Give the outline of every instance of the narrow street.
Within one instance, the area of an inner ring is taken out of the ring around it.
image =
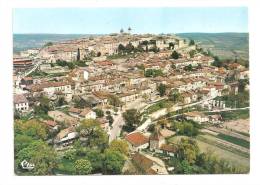
[[[114,117],[114,121],[112,125],[112,127],[110,131],[109,139],[109,143],[114,140],[120,135],[122,128],[125,123],[122,115],[122,112],[118,112],[118,115]]]

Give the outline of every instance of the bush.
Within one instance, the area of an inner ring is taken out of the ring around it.
[[[99,109],[95,109],[93,110],[96,114],[98,118],[99,117],[100,118],[104,116],[104,114],[103,110]]]

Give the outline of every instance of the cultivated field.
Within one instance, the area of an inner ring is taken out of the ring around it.
[[[239,120],[234,120],[226,122],[224,122],[223,126],[228,129],[230,129],[234,130],[238,132],[249,133],[250,128],[248,127],[250,127],[250,123],[249,119],[237,119]]]
[[[196,140],[201,151],[202,152],[211,152],[216,155],[220,158],[224,159],[231,162],[232,164],[237,165],[243,166],[244,168],[249,169],[250,163],[250,159],[244,155],[240,155],[238,151],[237,152],[233,152],[225,149],[220,148],[217,144],[213,144],[215,138],[212,136],[206,135],[207,139],[208,142],[207,142],[200,138],[202,137],[197,138]],[[168,142],[176,144],[182,138],[187,138],[187,136],[174,136],[168,140]],[[217,137],[216,140],[218,140]],[[210,142],[211,140],[211,144]],[[224,140],[223,142],[225,142]]]

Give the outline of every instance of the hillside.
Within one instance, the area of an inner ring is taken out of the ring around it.
[[[48,42],[56,42],[63,41],[67,40],[80,38],[89,36],[90,35],[74,34],[14,34],[13,37],[13,50],[14,52],[18,52],[24,50],[32,48],[37,48],[41,47]]]
[[[176,35],[188,39],[192,39],[196,41],[201,46],[207,50],[209,49],[213,54],[218,56],[222,59],[229,59],[233,58],[233,59],[237,56],[238,59],[241,59],[248,60],[249,56],[249,34],[247,33],[181,33]]]

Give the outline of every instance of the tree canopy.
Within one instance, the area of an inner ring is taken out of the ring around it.
[[[161,83],[157,86],[157,91],[159,92],[160,96],[164,96],[166,92],[166,85],[165,85]]]
[[[176,51],[173,51],[171,55],[171,58],[176,59],[180,58],[180,54]]]
[[[34,169],[30,172],[31,174],[36,175],[42,175],[53,174],[53,170],[57,165],[57,155],[53,148],[49,147],[45,142],[38,140],[33,142],[29,145],[18,152],[15,157],[16,167],[17,170],[20,171],[22,170],[20,166],[20,163],[24,160],[28,161],[30,163],[35,165]]]
[[[43,123],[37,120],[33,119],[25,122],[21,121],[15,121],[14,127],[15,133],[15,134],[19,134],[29,136],[35,139],[41,139],[43,140],[47,139],[48,135],[48,131],[47,126]]]
[[[189,164],[191,164],[195,163],[197,157],[199,153],[199,148],[195,140],[187,138],[182,138],[178,144],[178,154],[179,158],[183,160],[187,160]]]
[[[108,100],[109,104],[115,107],[118,107],[122,105],[122,103],[118,97],[119,96],[111,95],[108,97]]]
[[[78,159],[80,160],[76,160],[74,165],[76,170],[76,174],[81,175],[86,175],[91,173],[92,169],[92,167],[90,161],[89,161],[85,159]]]
[[[135,109],[128,109],[130,110],[125,110],[127,111],[123,113],[123,117],[126,123],[124,126],[124,129],[130,132],[134,130],[139,124],[140,126],[141,120],[141,114]]]
[[[108,136],[101,127],[100,125],[102,125],[97,120],[91,119],[86,119],[82,121],[77,129],[80,135],[82,143],[87,146],[92,147],[106,148],[108,141]]]
[[[145,70],[145,74],[144,72],[145,77],[153,77],[162,76],[163,74],[162,70],[160,69],[149,69]]]
[[[189,46],[195,45],[195,42],[192,38],[189,43]]]
[[[122,140],[114,140],[110,143],[109,150],[116,151],[117,151],[125,155],[126,156],[128,156],[129,152],[128,143],[127,145],[126,141]]]
[[[104,173],[107,174],[120,174],[122,170],[125,161],[125,157],[120,152],[112,150],[106,150],[104,154]]]

